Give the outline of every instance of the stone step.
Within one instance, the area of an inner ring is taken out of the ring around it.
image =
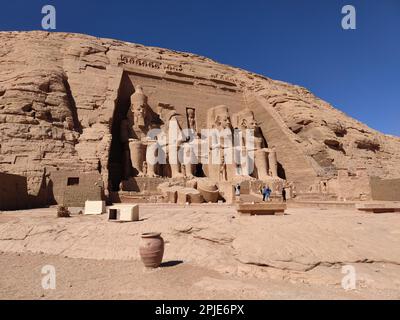
[[[356,208],[360,211],[362,211],[370,213],[387,213],[400,212],[400,202],[369,202],[365,203],[358,203],[356,204]]]
[[[236,209],[240,214],[245,215],[284,215],[284,213],[287,207],[285,203],[262,202],[264,203],[239,203],[236,205]]]

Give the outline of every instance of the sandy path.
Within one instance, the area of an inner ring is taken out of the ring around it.
[[[140,262],[134,261],[99,261],[88,259],[77,259],[35,254],[0,254],[0,267],[2,271],[0,277],[0,299],[179,299],[272,299],[352,299],[373,297],[372,292],[355,291],[347,292],[340,288],[320,285],[311,285],[268,279],[252,279],[222,275],[215,271],[190,265],[185,263],[163,267],[153,271],[146,271]],[[56,272],[56,290],[44,290],[41,285],[43,275],[41,271],[44,265],[54,265]]]
[[[0,299],[8,298],[117,299],[237,299],[371,298],[400,299],[400,214],[370,215],[361,214],[351,210],[322,210],[314,208],[289,209],[285,217],[238,217],[233,208],[228,206],[204,206],[200,207],[156,206],[141,206],[141,221],[134,223],[110,223],[105,216],[77,216],[67,219],[57,219],[53,208],[0,214]],[[165,262],[182,261],[151,272],[143,270],[138,253],[140,232],[161,231],[166,243]],[[57,291],[44,291],[41,287],[41,268],[48,264],[55,265],[57,272]],[[342,266],[351,264],[357,270],[357,290],[347,292],[341,288]]]

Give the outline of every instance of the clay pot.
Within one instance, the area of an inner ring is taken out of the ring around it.
[[[218,201],[219,197],[219,191],[216,185],[212,183],[205,181],[199,181],[197,187],[197,189],[203,197],[206,202],[216,203]]]
[[[150,268],[155,268],[159,267],[162,261],[163,256],[164,252],[164,241],[160,233],[143,233],[141,236],[141,240],[139,249],[140,255],[145,267]]]

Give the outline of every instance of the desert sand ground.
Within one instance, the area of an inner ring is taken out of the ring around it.
[[[0,299],[372,299],[400,299],[400,213],[367,214],[348,209],[288,208],[286,216],[239,216],[233,206],[221,205],[183,206],[181,205],[140,205],[140,221],[129,223],[107,222],[107,215],[97,216],[74,215],[70,218],[56,218],[56,208],[0,213]],[[141,263],[138,251],[140,233],[152,231],[160,231],[166,243],[163,267],[154,270],[146,270]],[[41,285],[43,275],[41,271],[44,265],[54,265],[56,272],[56,290],[44,290]],[[357,281],[355,290],[343,290],[341,283],[344,276],[341,269],[345,264],[355,267]]]

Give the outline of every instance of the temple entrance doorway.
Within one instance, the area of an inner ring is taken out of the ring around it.
[[[124,73],[121,82],[117,101],[113,116],[111,132],[112,136],[108,168],[109,172],[109,187],[111,192],[119,191],[119,187],[122,180],[128,175],[132,175],[134,172],[125,172],[124,167],[128,166],[124,162],[124,152],[126,152],[124,144],[121,140],[121,125],[122,121],[127,119],[127,114],[130,107],[130,98],[135,90],[133,84],[126,73]],[[129,164],[130,168],[131,164]]]

